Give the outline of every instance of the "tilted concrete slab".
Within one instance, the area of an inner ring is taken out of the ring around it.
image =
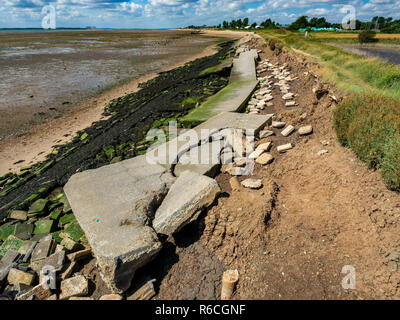
[[[111,165],[73,175],[65,186],[64,190],[70,203],[77,220],[82,228],[95,255],[104,280],[114,292],[124,292],[129,286],[136,270],[151,260],[162,247],[154,230],[149,226],[157,208],[167,193],[175,178],[162,166],[148,164],[144,155]]]
[[[220,188],[215,180],[190,171],[184,171],[171,188],[168,194],[163,202],[156,212],[155,217],[153,222],[153,226],[157,233],[162,234],[170,235],[177,232],[183,227],[189,223],[197,219],[202,209],[211,205],[220,191]]]

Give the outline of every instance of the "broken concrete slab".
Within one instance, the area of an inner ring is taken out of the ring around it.
[[[290,143],[287,144],[278,146],[277,149],[278,152],[283,153],[293,148],[292,144]]]
[[[262,183],[261,179],[256,179],[251,178],[244,180],[241,183],[243,187],[253,189],[258,189],[262,187]]]
[[[257,158],[255,162],[262,165],[270,164],[274,159],[274,158],[271,154],[267,153],[263,153],[262,155]]]
[[[288,125],[285,129],[281,131],[282,136],[286,137],[290,135],[295,129],[292,125]]]
[[[221,191],[216,181],[208,177],[189,171],[184,171],[172,186],[169,192],[161,205],[157,210],[153,222],[153,226],[156,232],[162,234],[170,235],[177,232],[183,227],[189,223],[197,219],[202,209],[211,205],[218,193]]]
[[[9,273],[7,279],[8,283],[14,285],[20,284],[24,284],[30,286],[33,282],[35,278],[35,275],[30,273],[26,272],[13,268],[9,270]]]
[[[93,170],[89,170],[72,176],[64,188],[76,218],[84,232],[97,260],[103,278],[112,291],[119,293],[129,288],[132,279],[136,270],[144,265],[154,258],[161,248],[161,244],[156,234],[149,224],[154,215],[156,209],[164,198],[175,179],[169,171],[161,166],[148,163],[145,155]]]
[[[298,129],[299,136],[300,135],[307,135],[312,133],[313,131],[313,127],[310,125],[306,125],[308,126],[303,126]]]

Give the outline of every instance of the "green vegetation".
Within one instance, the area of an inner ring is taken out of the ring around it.
[[[376,38],[376,32],[372,30],[365,30],[358,34],[358,39],[360,43],[371,43],[379,41]]]
[[[338,106],[334,113],[334,122],[337,135],[339,141],[342,145],[350,147],[358,156],[362,160],[371,168],[381,169],[381,174],[383,179],[387,186],[391,189],[400,191],[400,106],[398,100],[387,98],[380,95],[365,93],[361,93],[347,98]]]

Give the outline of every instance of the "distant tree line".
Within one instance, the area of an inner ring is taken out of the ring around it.
[[[224,21],[220,24],[216,26],[209,26],[212,27],[222,29],[254,29],[258,27],[261,27],[267,29],[276,29],[280,27],[281,27],[281,25],[268,18],[263,22],[258,25],[256,21],[250,24],[249,19],[250,18],[245,18],[243,19],[233,20],[229,22],[230,21]],[[197,26],[192,25],[187,27],[193,29],[206,28],[207,26],[205,25],[201,26]]]
[[[355,26],[356,30],[379,30],[386,33],[400,33],[400,20],[394,20],[391,17],[387,18],[376,16],[370,21],[365,22],[358,20],[355,21]],[[341,24],[328,22],[325,17],[318,18],[314,17],[309,20],[307,16],[302,16],[287,27],[291,30],[295,30],[315,27],[316,28],[340,28],[343,26]]]

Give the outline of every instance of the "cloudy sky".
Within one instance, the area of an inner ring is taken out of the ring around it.
[[[39,0],[0,0],[0,28],[9,27],[41,27],[43,15],[42,10],[45,5],[51,4],[56,8],[57,18],[57,27],[78,27],[95,26],[99,28],[160,28],[183,27],[189,25],[217,25],[224,19],[228,20],[249,17],[251,22],[260,22],[270,18],[283,24],[292,22],[295,18],[301,15],[316,16],[324,16],[333,22],[341,22],[346,13],[343,7],[351,4],[356,10],[357,19],[363,20],[378,15],[400,19],[400,0],[356,0],[352,1],[310,0],[175,0]]]

